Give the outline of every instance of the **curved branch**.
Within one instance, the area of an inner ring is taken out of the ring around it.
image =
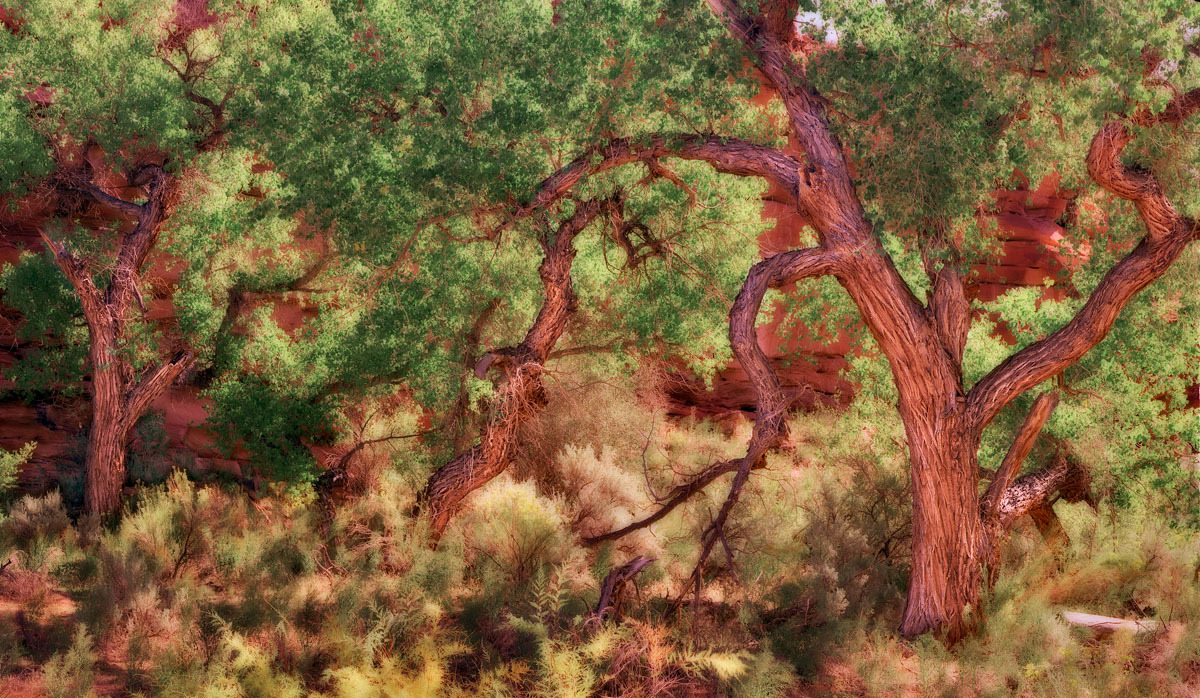
[[[92,198],[99,203],[119,211],[136,219],[142,211],[142,206],[119,198],[110,194],[94,183],[86,180],[76,185],[79,190]]]
[[[837,273],[841,266],[841,256],[821,248],[807,248],[777,254],[756,264],[750,271],[730,311],[730,341],[735,356],[746,371],[756,395],[756,417],[752,435],[745,455],[740,459],[718,462],[688,481],[672,489],[665,504],[653,513],[618,530],[585,539],[590,544],[616,539],[657,522],[723,474],[738,471],[720,517],[710,527],[714,532],[722,526],[738,496],[749,471],[762,466],[763,456],[782,442],[786,436],[786,409],[789,402],[776,373],[758,343],[755,327],[763,299],[768,288],[777,288],[805,279]],[[717,538],[706,533],[706,547],[711,550],[711,542]]]
[[[709,0],[714,10],[725,22],[733,36],[740,40],[758,68],[777,92],[787,112],[793,133],[805,155],[806,165],[800,175],[797,189],[800,203],[827,246],[857,247],[869,242],[872,229],[865,217],[841,144],[831,128],[826,112],[826,100],[803,78],[803,71],[793,56],[788,32],[782,29],[777,6],[789,3],[771,3],[757,15],[749,14],[738,0]]]
[[[744,459],[735,459],[716,463],[686,482],[674,487],[665,498],[663,505],[653,513],[626,526],[600,535],[585,538],[584,542],[589,545],[617,539],[658,522],[693,495],[701,491],[717,478],[738,469]]]
[[[750,15],[737,0],[710,0],[710,4],[728,27],[732,35],[741,41],[753,61],[777,92],[788,114],[791,130],[804,154],[804,165],[797,179],[796,195],[799,208],[817,232],[823,248],[840,251],[847,260],[838,279],[852,299],[892,368],[902,405],[921,400],[930,369],[944,388],[943,394],[962,390],[958,366],[953,362],[954,342],[942,344],[928,314],[901,275],[883,246],[860,201],[844,150],[830,123],[825,100],[805,79],[803,68],[795,59],[789,42],[782,41],[769,15]]]
[[[1095,182],[1114,195],[1132,202],[1147,232],[1137,246],[1105,275],[1078,313],[1062,328],[1005,360],[974,386],[967,397],[968,416],[980,430],[1006,405],[1025,391],[1054,376],[1077,361],[1106,337],[1123,308],[1135,295],[1166,272],[1197,234],[1197,223],[1180,215],[1164,194],[1156,177],[1151,172],[1126,166],[1120,160],[1121,153],[1133,137],[1128,127],[1119,122],[1109,122],[1100,129],[1093,139],[1087,158],[1088,171]],[[1188,93],[1179,107],[1162,114],[1190,114],[1200,107],[1200,99],[1190,98]],[[1159,118],[1143,115],[1136,118]]]
[[[1155,114],[1144,108],[1135,113],[1130,119],[1132,123],[1142,126],[1150,126],[1158,124],[1173,124],[1181,122],[1200,110],[1200,88],[1196,88],[1184,93],[1180,94],[1169,102],[1163,111]]]
[[[719,172],[744,176],[762,177],[780,184],[786,191],[795,192],[801,162],[775,149],[734,138],[727,138],[711,134],[655,135],[642,142],[621,137],[591,148],[541,182],[531,200],[508,211],[505,220],[492,232],[494,236],[513,224],[538,212],[567,196],[583,177],[607,171],[623,165],[638,162],[653,163],[659,159],[671,157],[706,162]]]

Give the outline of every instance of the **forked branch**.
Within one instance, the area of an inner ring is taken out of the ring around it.
[[[1022,424],[1001,465],[981,500],[981,515],[986,523],[997,520],[1005,492],[1031,450],[1040,433],[1059,401],[1058,393],[1052,391],[1039,396]]]

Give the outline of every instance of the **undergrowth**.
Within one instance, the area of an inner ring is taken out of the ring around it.
[[[14,500],[0,524],[0,695],[248,696],[738,696],[1186,696],[1200,690],[1200,541],[1150,508],[1057,504],[1068,541],[1049,548],[1030,523],[1018,526],[1007,544],[998,583],[985,594],[979,632],[951,649],[928,637],[908,642],[895,636],[907,575],[909,536],[904,453],[898,424],[850,410],[796,417],[788,447],[752,478],[727,532],[734,559],[715,553],[705,567],[704,592],[671,611],[697,558],[696,537],[725,495],[723,481],[649,528],[614,543],[588,547],[581,538],[623,525],[653,510],[655,493],[745,446],[749,424],[672,421],[637,400],[608,406],[598,399],[571,412],[549,410],[514,470],[477,492],[436,549],[413,511],[415,492],[403,465],[384,472],[365,494],[323,507],[306,498],[271,496],[252,499],[240,490],[192,483],[181,472],[138,492],[115,525],[71,516],[58,493]],[[1159,633],[1099,638],[1063,622],[1061,610],[1162,620]],[[592,614],[606,572],[637,554],[655,558],[607,621]]]

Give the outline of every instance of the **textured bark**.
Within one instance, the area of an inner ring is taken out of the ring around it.
[[[916,416],[911,413],[903,416],[910,450],[911,490],[913,500],[912,569],[900,630],[905,637],[936,631],[952,643],[969,631],[973,620],[965,615],[966,608],[977,608],[980,582],[980,553],[982,526],[979,515],[976,478],[978,442],[964,433],[960,414]]]
[[[959,299],[961,282],[947,273],[935,278],[930,308],[922,308],[899,276],[866,219],[841,148],[826,117],[824,102],[807,84],[790,51],[788,30],[769,16],[750,16],[736,0],[710,0],[780,95],[806,160],[797,182],[797,202],[817,230],[823,247],[854,254],[838,275],[889,362],[899,395],[898,408],[908,435],[911,461],[913,508],[913,572],[900,631],[907,636],[937,629],[952,641],[966,631],[964,609],[978,605],[979,569],[986,535],[976,495],[977,453],[981,431],[997,412],[1022,393],[1070,366],[1103,339],[1123,307],[1136,293],[1164,273],[1196,234],[1196,224],[1178,215],[1151,174],[1121,165],[1119,155],[1133,135],[1118,121],[1106,125],[1095,136],[1087,158],[1089,174],[1105,189],[1134,203],[1148,230],[1144,241],[1106,276],[1078,314],[1062,329],[1011,357],[964,395],[961,383],[961,348],[970,309]],[[1079,484],[1079,469],[1054,466],[1041,474],[1026,476],[1005,489],[998,515],[1000,526],[1007,527],[1015,517],[1048,500],[1055,490]],[[1191,92],[1178,98],[1160,115],[1137,114],[1133,119],[1142,123],[1177,122],[1200,109],[1200,98]]]
[[[96,202],[134,218],[134,229],[121,239],[107,289],[102,291],[94,285],[91,265],[42,232],[43,240],[79,298],[89,331],[89,363],[92,381],[92,414],[85,460],[85,510],[92,514],[109,514],[119,509],[121,488],[125,478],[125,453],[131,430],[153,402],[193,363],[193,355],[185,350],[142,377],[135,376],[126,346],[128,318],[135,302],[142,304],[137,282],[145,263],[158,238],[160,227],[167,216],[174,194],[174,180],[157,164],[141,168],[129,177],[134,186],[145,187],[148,201],[140,205],[115,197],[77,173],[65,173],[60,186],[85,194]]]
[[[478,445],[460,454],[432,474],[422,495],[421,506],[428,515],[434,538],[440,537],[465,497],[504,471],[511,462],[520,425],[544,406],[545,398],[542,376],[546,359],[564,331],[578,304],[571,280],[571,268],[575,256],[574,239],[603,211],[614,205],[615,201],[592,200],[578,205],[574,214],[560,225],[552,240],[543,239],[544,258],[538,270],[544,287],[543,304],[521,343],[516,346],[490,352],[476,366],[476,374],[481,377],[491,367],[501,368],[505,381],[496,402],[495,411],[485,427]]]
[[[823,248],[851,258],[835,275],[851,297],[889,364],[898,391],[898,408],[904,422],[910,450],[913,505],[913,570],[901,630],[907,636],[937,629],[953,640],[966,632],[963,610],[978,601],[980,526],[976,490],[978,431],[962,414],[963,398],[958,351],[966,306],[955,301],[954,278],[943,281],[937,315],[921,304],[896,270],[864,212],[842,148],[828,120],[824,100],[803,81],[803,72],[791,53],[788,36],[779,34],[779,24],[746,13],[736,0],[711,0],[736,37],[741,39],[759,68],[777,90],[788,114],[791,129],[806,157],[797,181],[797,203],[817,231]]]
[[[1067,535],[1051,503],[1047,502],[1039,506],[1031,508],[1029,514],[1046,544],[1053,549],[1061,548],[1062,544],[1068,541]]]
[[[1006,529],[1018,518],[1046,505],[1056,493],[1068,502],[1081,501],[1088,499],[1089,474],[1079,463],[1061,450],[1050,466],[1017,479],[1006,490],[997,509],[997,514],[1000,526]]]
[[[790,156],[775,149],[741,140],[709,134],[672,134],[637,143],[618,138],[588,150],[541,182],[530,202],[515,208],[500,211],[501,222],[490,234],[494,236],[514,223],[533,215],[569,195],[577,183],[586,176],[593,175],[632,163],[644,163],[653,170],[659,160],[672,157],[706,162],[719,172],[744,176],[760,177],[781,185],[785,191],[794,191],[802,163]]]
[[[989,572],[988,585],[993,586],[998,576],[1000,552],[1000,546],[1016,516],[1001,516],[1002,507],[1013,504],[1005,498],[1015,496],[1015,491],[1010,485],[1030,452],[1046,422],[1058,404],[1058,392],[1049,392],[1039,396],[1023,422],[1000,467],[996,472],[980,501],[980,514],[983,526],[983,561]],[[1044,499],[1031,502],[1026,511],[1037,512],[1040,521],[1045,521],[1047,509],[1052,517],[1054,512],[1049,507],[1048,498],[1054,491],[1049,491]]]

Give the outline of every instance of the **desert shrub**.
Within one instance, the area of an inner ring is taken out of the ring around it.
[[[909,560],[907,479],[902,430],[883,395],[866,394],[845,410],[793,415],[788,444],[751,477],[726,531],[734,558],[718,550],[709,561],[699,604],[666,615],[667,601],[677,599],[698,554],[697,536],[726,495],[726,477],[652,527],[612,544],[588,547],[579,540],[650,513],[660,493],[715,461],[740,455],[750,432],[745,422],[669,421],[640,406],[634,431],[621,407],[590,401],[550,420],[546,440],[521,457],[521,466],[477,493],[437,547],[430,546],[424,522],[412,514],[421,462],[384,469],[362,495],[324,508],[278,491],[254,500],[235,490],[190,482],[181,472],[138,493],[115,526],[83,518],[73,526],[57,493],[13,501],[0,528],[0,553],[12,563],[0,576],[0,596],[23,604],[36,626],[56,634],[36,647],[21,632],[0,630],[0,660],[8,667],[43,667],[48,676],[93,676],[143,695],[232,697],[258,695],[619,696],[948,695],[1183,695],[1200,681],[1200,590],[1195,580],[1200,548],[1149,496],[1121,506],[1055,505],[1070,542],[1051,551],[1029,524],[1018,525],[1004,548],[1000,581],[983,599],[981,632],[950,650],[930,640],[902,641],[895,636]],[[1098,641],[1057,617],[1063,609],[1170,621],[1163,634]],[[636,553],[658,558],[638,576],[618,616],[602,624],[589,618],[603,575]],[[73,616],[41,613],[68,598],[78,605]],[[91,664],[75,635],[89,637]]]
[[[796,682],[797,678],[790,665],[776,658],[768,646],[753,654],[747,663],[745,672],[733,682],[734,695],[738,698],[784,698],[790,689]]]
[[[97,695],[93,688],[94,678],[94,666],[97,660],[91,639],[86,630],[80,628],[76,633],[70,649],[51,658],[43,667],[43,676],[48,698],[92,698]]]
[[[17,449],[10,451],[0,450],[0,497],[4,496],[16,486],[20,466],[27,462],[36,447],[36,442],[30,442]]]
[[[510,588],[524,586],[537,572],[544,572],[548,567],[579,561],[567,530],[565,508],[561,500],[540,496],[531,481],[517,482],[502,476],[490,483],[474,497],[471,509],[461,517],[461,527],[468,546],[475,556],[475,570],[482,578]]]
[[[536,696],[581,698],[594,695],[616,695],[633,697],[677,695],[709,690],[718,682],[726,682],[741,675],[746,669],[746,653],[698,647],[687,637],[688,632],[661,622],[631,620],[620,624],[604,624],[572,610],[568,577],[559,569],[537,581],[531,599],[507,615],[505,628],[526,640],[527,653],[520,656],[519,661],[528,663],[532,670],[513,685],[523,693]]]
[[[8,540],[27,549],[34,541],[55,538],[70,527],[71,522],[64,508],[61,496],[56,490],[42,496],[25,495],[10,507],[6,518],[0,524],[0,533]]]

